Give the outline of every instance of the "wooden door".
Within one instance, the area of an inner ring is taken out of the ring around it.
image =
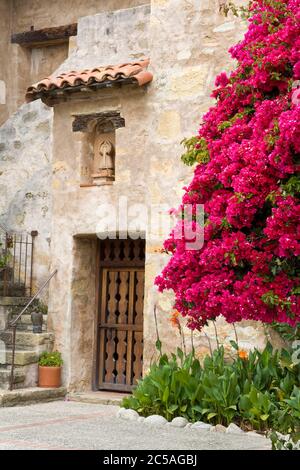
[[[100,287],[98,348],[99,354],[98,381],[98,388],[122,391],[130,391],[132,387],[142,375],[143,347],[143,314],[144,292],[144,240],[107,240],[100,243]]]

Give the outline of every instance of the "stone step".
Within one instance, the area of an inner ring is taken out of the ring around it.
[[[72,401],[85,403],[89,403],[103,405],[114,405],[121,406],[122,400],[130,395],[127,393],[118,392],[102,391],[91,391],[89,392],[69,392],[66,397],[68,401]]]
[[[42,388],[35,387],[31,388],[26,388],[12,391],[0,390],[0,407],[9,407],[13,406],[33,404],[42,402],[46,402],[65,399],[64,398],[66,394],[66,390],[64,387],[56,388]]]
[[[17,327],[17,331],[31,332],[33,331],[32,324],[20,323],[18,323]],[[47,326],[44,324],[43,323],[42,330],[44,332],[48,331],[47,330]]]
[[[0,369],[0,390],[8,390],[10,386],[10,380],[11,372],[10,368],[6,368],[8,369]],[[22,388],[26,377],[24,370],[20,369],[15,369],[14,372],[14,378],[13,382],[14,384],[14,388]]]
[[[30,331],[32,332],[33,327],[31,319],[31,315],[26,313],[22,315],[17,324],[17,330],[20,331]],[[46,313],[43,317],[43,320],[42,331],[45,332],[47,331],[47,316]],[[12,321],[16,319],[18,315],[12,315],[10,320]]]
[[[50,344],[54,342],[54,334],[45,332],[43,333],[33,333],[30,331],[23,330],[25,331],[16,331],[16,346],[19,346],[25,349],[30,348],[36,348],[40,346],[44,345],[48,347],[50,342]],[[6,346],[12,345],[13,334],[12,330],[7,330],[0,333],[0,341],[4,342]]]
[[[39,359],[39,353],[35,351],[29,350],[23,350],[17,349],[15,352],[15,365],[20,366],[37,363]],[[10,365],[12,362],[12,350],[10,349],[6,349],[0,348],[0,365]]]
[[[20,318],[20,320],[24,319],[28,319],[26,320],[27,322],[29,318],[31,322],[31,313],[28,313],[28,311],[24,311],[26,312],[24,313],[23,314]],[[11,318],[14,319],[18,316],[21,311],[21,307],[18,308],[20,308],[20,312],[14,313],[11,314]],[[44,322],[46,317],[47,319],[47,313],[45,313],[43,314]]]

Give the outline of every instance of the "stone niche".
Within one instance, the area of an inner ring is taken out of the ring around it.
[[[106,112],[91,114],[75,115],[73,122],[73,132],[80,132],[82,136],[81,141],[81,158],[80,181],[80,186],[97,186],[111,184],[115,181],[116,138],[116,129],[125,126],[125,121],[120,115],[119,111],[106,111]]]

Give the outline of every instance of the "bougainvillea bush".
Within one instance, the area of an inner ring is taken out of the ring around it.
[[[300,153],[300,100],[295,89],[300,78],[300,0],[258,0],[250,3],[249,27],[244,39],[229,51],[238,64],[236,68],[229,76],[223,72],[216,78],[216,88],[213,93],[216,103],[204,117],[198,135],[186,141],[187,153],[183,156],[187,164],[197,163],[192,181],[185,190],[181,208],[188,204],[203,204],[205,213],[204,237],[205,243],[201,250],[187,250],[185,240],[176,238],[176,227],[163,247],[172,256],[156,283],[160,290],[171,289],[175,294],[175,308],[188,319],[188,326],[199,329],[210,320],[222,315],[229,322],[251,319],[266,322],[284,322],[293,326],[300,321],[299,281],[300,229],[299,173]]]

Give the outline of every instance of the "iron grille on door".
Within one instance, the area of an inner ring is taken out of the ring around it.
[[[135,241],[131,240],[106,240],[100,244],[100,273],[99,338],[99,388],[123,391],[130,391],[135,382],[142,377],[143,345],[143,313],[144,291],[144,273],[145,241],[140,239]]]

